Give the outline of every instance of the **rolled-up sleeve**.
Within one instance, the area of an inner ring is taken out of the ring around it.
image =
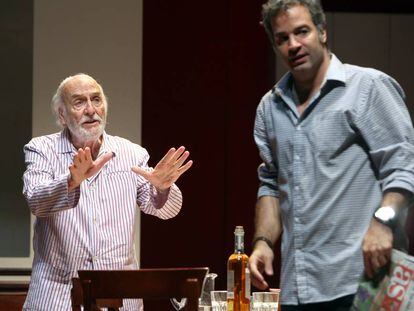
[[[254,130],[254,138],[257,146],[259,150],[260,156],[263,161],[258,168],[258,176],[260,183],[258,191],[258,197],[265,196],[272,196],[279,197],[279,194],[277,180],[278,175],[277,164],[277,160],[272,150],[270,142],[268,137],[265,120],[266,116],[265,111],[265,99],[262,99],[262,101],[259,105],[256,112],[256,116]]]
[[[355,124],[368,146],[371,160],[376,169],[383,191],[392,188],[400,188],[414,193],[414,134],[412,122],[408,111],[404,101],[404,92],[397,82],[392,78],[384,74],[378,78],[372,79],[370,91],[367,92],[365,105],[361,106],[357,113]]]

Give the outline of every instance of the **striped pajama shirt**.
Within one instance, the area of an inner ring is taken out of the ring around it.
[[[168,194],[158,194],[155,188],[142,177],[131,171],[131,166],[138,166],[150,169],[147,164],[149,156],[145,149],[122,138],[103,134],[103,142],[98,156],[111,151],[114,155],[96,175],[82,182],[80,187],[68,193],[69,167],[76,151],[68,138],[68,133],[66,129],[61,132],[32,139],[24,148],[27,169],[24,175],[24,193],[31,211],[36,217],[33,242],[34,256],[29,292],[23,310],[71,310],[70,293],[72,277],[76,276],[79,269],[138,269],[134,248],[134,224],[138,210],[137,205],[145,213],[150,214],[162,219],[168,219],[178,214],[181,208],[182,198],[180,190],[173,184]],[[124,300],[124,310],[142,310],[142,302],[139,300]]]

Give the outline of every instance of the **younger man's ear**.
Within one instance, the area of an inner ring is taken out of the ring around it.
[[[327,42],[327,32],[325,28],[324,31],[323,29],[321,34],[320,32],[320,39],[323,44],[326,44]]]

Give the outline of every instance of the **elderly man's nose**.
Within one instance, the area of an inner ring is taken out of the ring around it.
[[[88,114],[93,114],[95,113],[95,109],[90,99],[89,98],[86,102],[85,111]]]

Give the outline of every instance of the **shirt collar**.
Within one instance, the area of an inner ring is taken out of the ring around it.
[[[331,60],[327,72],[325,76],[325,82],[330,81],[336,81],[341,83],[342,84],[346,84],[346,74],[345,65],[333,54],[331,54]]]
[[[57,153],[59,154],[76,152],[76,150],[72,143],[70,142],[69,131],[67,128],[63,128],[65,129],[61,131],[60,135],[57,140],[56,147]]]
[[[65,129],[61,131],[60,136],[58,137],[56,149],[58,154],[71,153],[76,153],[77,151],[73,144],[71,143],[70,138],[69,131],[66,127]],[[103,134],[103,142],[100,149],[98,157],[99,156],[108,152],[112,152],[115,157],[117,151],[117,147],[112,140],[112,137],[109,135],[104,131]]]
[[[345,67],[343,63],[331,52],[331,58],[329,66],[325,76],[324,82],[322,84],[323,87],[326,84],[331,81],[335,81],[341,84],[346,84],[346,76]],[[272,89],[272,92],[276,95],[280,97],[283,95],[289,96],[291,93],[293,78],[291,73],[287,72]]]
[[[113,137],[109,135],[104,131],[103,134],[103,142],[100,149],[99,156],[105,153],[111,152],[113,153],[113,157],[115,157],[118,151],[117,145],[114,143],[113,138]]]

